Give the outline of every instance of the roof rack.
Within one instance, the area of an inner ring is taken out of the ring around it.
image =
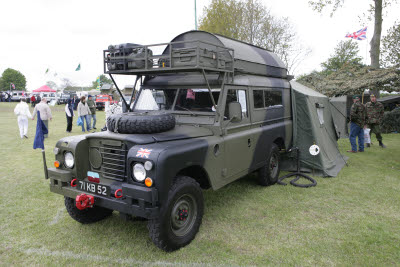
[[[182,41],[149,45],[126,44],[116,45],[111,45],[108,49],[103,51],[104,63],[104,73],[110,74],[141,75],[160,73],[169,73],[201,71],[233,74],[234,70],[234,50],[229,48],[211,43],[198,40],[191,40],[189,41]],[[159,54],[152,54],[157,51],[164,50]]]

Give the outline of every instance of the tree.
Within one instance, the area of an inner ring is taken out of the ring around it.
[[[100,77],[100,87],[104,84],[111,84],[113,83],[112,80],[108,78],[108,77],[103,74],[101,74]],[[92,82],[92,86],[91,88],[93,89],[97,88],[98,84],[97,77],[96,80]]]
[[[384,67],[400,67],[400,23],[396,22],[394,26],[393,26],[388,30],[387,35],[383,38],[382,43],[382,52],[381,65]]]
[[[3,73],[0,79],[0,90],[1,90],[5,91],[10,89],[10,85],[11,83],[15,85],[15,89],[18,90],[25,91],[26,89],[26,79],[24,75],[20,72],[16,70],[9,68],[7,68]]]
[[[374,68],[380,68],[380,59],[379,61],[380,53],[380,49],[382,26],[382,12],[384,8],[388,7],[392,3],[397,1],[395,0],[373,0],[374,5],[370,4],[369,12],[373,13],[374,21],[374,30],[373,37],[370,43],[371,47],[370,51],[371,65]],[[345,0],[318,0],[316,1],[309,1],[309,3],[316,11],[320,12],[328,6],[332,6],[331,17],[334,12],[344,4]],[[379,91],[374,90],[374,92],[379,98]]]
[[[244,8],[242,3],[235,0],[213,0],[209,6],[210,7],[204,7],[204,16],[200,20],[199,30],[210,31],[208,32],[216,33],[235,39],[244,40],[243,34],[244,35],[243,29],[240,24],[243,20],[243,16]]]
[[[53,89],[57,90],[58,87],[56,83],[52,81],[47,81],[46,84],[47,86]]]
[[[224,35],[224,36],[239,40],[267,49],[277,54],[286,64],[289,71],[293,70],[295,65],[299,63],[299,59],[309,53],[311,49],[306,49],[300,45],[297,36],[287,18],[279,18],[272,16],[269,10],[262,4],[260,0],[213,0],[209,6],[204,8],[204,15],[200,20],[200,25],[199,29],[213,33]]]
[[[61,89],[66,90],[66,88],[73,87],[75,85],[70,79],[66,78],[62,78],[61,81],[62,79],[62,83],[60,87]]]
[[[362,67],[362,57],[358,56],[359,51],[359,47],[357,42],[350,40],[345,41],[340,41],[336,47],[333,55],[325,62],[321,63],[323,70],[322,74],[329,74],[336,71],[340,70],[344,65],[351,65],[357,67]]]

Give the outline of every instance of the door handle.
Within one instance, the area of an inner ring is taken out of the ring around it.
[[[248,147],[251,147],[251,139],[248,139]]]

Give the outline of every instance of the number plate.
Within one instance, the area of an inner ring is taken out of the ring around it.
[[[78,181],[77,188],[79,190],[84,191],[90,193],[108,197],[110,193],[110,187],[108,186],[103,185],[84,181]]]

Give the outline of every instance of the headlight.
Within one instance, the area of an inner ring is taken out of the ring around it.
[[[141,163],[136,163],[133,167],[133,174],[135,179],[140,182],[144,181],[146,177],[146,171],[144,167]]]
[[[72,153],[70,152],[66,152],[64,156],[64,160],[66,167],[71,168],[73,168],[74,164],[74,157]]]

